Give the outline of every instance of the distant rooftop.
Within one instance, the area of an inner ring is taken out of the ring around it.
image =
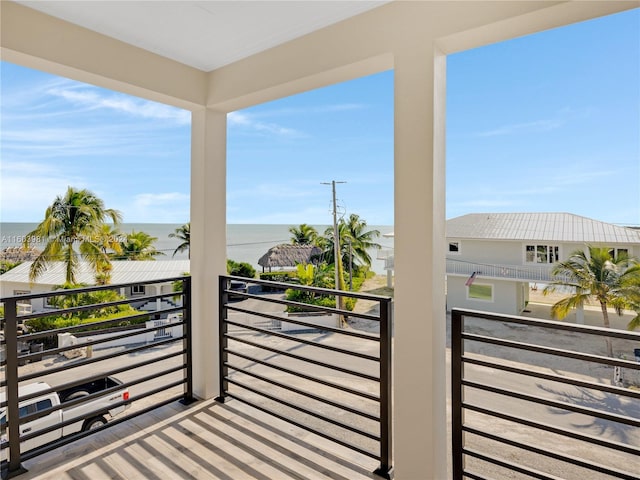
[[[112,261],[111,284],[130,283],[141,283],[180,276],[190,271],[190,260],[167,260],[165,261]],[[62,285],[65,281],[65,262],[56,262],[50,264],[46,270],[32,283],[47,285]],[[32,262],[24,262],[0,276],[0,282],[12,282],[29,283],[29,272]],[[83,262],[79,264],[76,276],[77,283],[95,285],[95,271],[88,262]]]
[[[476,213],[462,216],[447,220],[447,238],[463,238],[505,240],[523,240],[586,243],[624,244],[640,244],[640,230],[611,224],[588,218],[568,213]]]

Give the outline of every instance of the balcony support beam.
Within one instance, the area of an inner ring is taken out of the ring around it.
[[[193,386],[195,397],[208,399],[217,396],[219,383],[218,354],[218,276],[226,273],[226,114],[208,107],[192,112],[191,208],[191,258],[198,261],[191,261],[193,324]]]

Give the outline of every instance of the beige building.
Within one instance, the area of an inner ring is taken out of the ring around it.
[[[218,275],[225,274],[226,176],[227,113],[252,105],[388,69],[394,69],[395,299],[395,376],[394,397],[395,479],[405,480],[446,478],[445,327],[442,317],[445,309],[444,277],[445,273],[445,128],[446,58],[449,54],[638,7],[638,1],[535,1],[245,2],[1,2],[1,51],[3,60],[187,109],[192,114],[191,205],[191,259],[194,348],[194,391],[200,398],[212,398],[218,393],[218,324],[210,321],[207,312],[218,312]]]

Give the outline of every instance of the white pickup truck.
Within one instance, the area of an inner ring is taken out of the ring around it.
[[[21,451],[25,452],[71,434],[96,428],[106,423],[111,418],[125,411],[131,405],[127,404],[115,405],[129,400],[129,390],[123,388],[73,406],[57,410],[49,414],[20,425],[20,435],[27,435],[78,417],[79,421],[21,442]],[[19,402],[19,416],[22,417],[84,397],[121,384],[122,382],[112,377],[105,377],[92,382],[76,386],[70,389],[49,393]],[[19,396],[24,396],[47,390],[51,388],[47,383],[39,382],[19,387]],[[8,442],[6,426],[7,418],[7,408],[3,407],[0,411],[0,427],[2,434],[0,441],[3,446]],[[6,394],[3,390],[0,394],[0,402],[6,401]],[[2,458],[6,459],[6,451],[2,451]]]

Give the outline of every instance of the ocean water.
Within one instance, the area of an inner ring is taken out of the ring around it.
[[[288,230],[293,225],[261,224],[227,224],[227,258],[240,262],[246,262],[254,266],[259,273],[262,269],[257,262],[271,247],[283,243],[290,243],[291,235]],[[164,256],[156,257],[160,260],[173,258],[178,259],[187,259],[187,252],[179,253],[173,256],[175,248],[180,244],[179,240],[168,237],[182,224],[128,223],[124,223],[119,226],[119,230],[124,233],[129,233],[133,231],[143,231],[158,239],[155,243],[157,249],[163,252]],[[36,228],[37,223],[17,223],[1,222],[0,227],[0,250],[8,247],[21,245],[27,234]],[[375,273],[384,274],[384,261],[376,259],[377,251],[369,252],[373,260],[372,269]],[[379,237],[376,241],[385,249],[393,248],[393,238]],[[369,226],[370,229],[378,229],[382,234],[393,232],[393,226]],[[313,226],[322,234],[327,226]],[[43,245],[34,242],[33,247],[42,249]]]

